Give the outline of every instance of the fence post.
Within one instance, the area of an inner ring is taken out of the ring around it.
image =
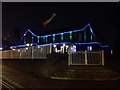
[[[20,49],[20,58],[21,60],[21,55],[22,51]]]
[[[33,57],[34,52],[33,48],[34,50],[34,47],[32,45],[31,47],[32,59],[33,59],[34,55]]]
[[[11,55],[10,59],[12,59],[12,49],[11,51]]]
[[[104,50],[102,50],[102,65],[104,65]]]
[[[68,51],[68,64],[70,67],[70,53]]]
[[[2,51],[0,51],[0,61],[2,58]]]
[[[87,65],[87,51],[85,49],[85,65]]]
[[[50,53],[52,53],[52,44],[50,42]]]
[[[7,59],[7,50],[5,50],[5,59]]]

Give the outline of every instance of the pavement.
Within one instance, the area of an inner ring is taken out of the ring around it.
[[[44,78],[39,76],[35,76],[30,73],[21,71],[14,68],[8,67],[8,66],[0,64],[1,65],[2,65],[2,79],[11,84],[14,85],[15,88],[24,88],[22,89],[31,88],[119,88],[120,90],[120,85],[119,87],[120,81],[118,80],[107,80],[109,81],[105,80],[106,81],[102,80],[104,81],[100,80],[102,81],[92,80],[94,81],[90,80],[56,80],[48,78]]]
[[[103,80],[101,81],[106,80],[120,80],[120,76],[119,72],[118,72],[107,66],[95,65],[86,65],[88,66],[83,65],[79,66],[81,65],[77,66],[79,65],[75,65],[73,66],[68,66],[63,69],[58,71],[54,73],[55,74],[50,77],[53,79],[60,79],[64,80],[62,79],[67,80],[95,80],[99,81],[97,80]]]

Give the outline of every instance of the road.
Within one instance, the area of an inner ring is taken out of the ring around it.
[[[12,85],[8,82],[4,80],[1,80],[0,83],[2,87],[2,88],[10,90],[14,90],[15,88],[16,87]]]
[[[54,80],[46,78],[35,76],[29,73],[17,70],[17,69],[9,67],[8,66],[0,64],[1,65],[2,65],[2,72],[3,88],[10,88],[11,86],[11,89],[18,88],[120,88],[119,83],[120,85],[120,81],[116,80],[102,81],[93,80],[95,81],[85,80],[87,81],[79,80]],[[8,82],[3,82],[6,81]],[[7,85],[8,84],[10,85]]]

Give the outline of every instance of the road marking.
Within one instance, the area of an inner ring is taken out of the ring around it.
[[[15,89],[14,87],[2,80],[0,83],[6,87],[10,90]]]

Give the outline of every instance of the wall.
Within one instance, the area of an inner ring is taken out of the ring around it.
[[[38,75],[44,77],[49,77],[55,72],[67,66],[67,54],[49,54],[48,57],[48,59],[4,59],[2,60],[4,65],[6,65],[13,68],[27,72],[32,73],[34,75]]]

